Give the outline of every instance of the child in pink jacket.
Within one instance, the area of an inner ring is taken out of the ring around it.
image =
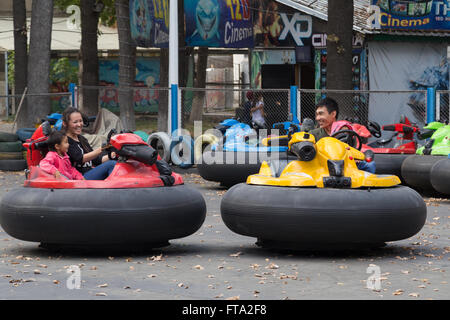
[[[47,141],[49,151],[44,159],[40,161],[39,166],[44,172],[54,175],[58,179],[62,176],[70,180],[84,180],[82,174],[71,165],[70,159],[67,153],[69,146],[68,139],[66,135],[59,131],[53,131],[50,135]]]

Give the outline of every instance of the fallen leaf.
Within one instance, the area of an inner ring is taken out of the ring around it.
[[[239,300],[240,298],[240,296],[235,296],[227,298],[224,300]]]
[[[107,294],[103,292],[98,292],[100,293],[97,293],[94,295],[99,296],[107,296]]]
[[[403,291],[405,290],[400,289],[396,290],[393,294],[394,295],[401,295],[405,292]]]
[[[418,296],[419,298],[419,294],[417,293],[410,293],[409,296],[417,298]]]
[[[150,274],[146,276],[149,278],[153,278],[157,276],[156,274]]]
[[[243,254],[241,253],[243,252],[238,252],[234,254],[231,254],[228,256],[233,257],[238,257]]]
[[[199,270],[204,270],[204,266],[203,268],[201,265],[197,265],[192,268]]]
[[[106,283],[104,284],[98,285],[97,287],[101,288],[108,287],[108,284]]]
[[[279,267],[279,266],[273,263],[270,264],[264,268],[268,269],[278,269]]]

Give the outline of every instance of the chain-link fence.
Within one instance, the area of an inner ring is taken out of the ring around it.
[[[99,108],[105,108],[112,112],[116,113],[120,113],[119,92],[121,90],[128,94],[127,98],[132,100],[133,107],[136,114],[143,114],[156,115],[159,111],[159,105],[168,106],[170,88],[152,87],[128,87],[106,86],[79,86],[76,88],[77,104],[79,108],[84,108],[83,103],[91,103],[92,101],[96,101]]]
[[[375,121],[381,124],[394,123],[400,120],[401,115],[405,115],[412,121],[422,125],[426,123],[427,112],[426,99],[427,92],[423,90],[409,91],[362,91],[364,90],[352,91],[322,90],[310,90],[300,89],[298,93],[299,117],[302,120],[306,118],[315,119],[315,109],[318,102],[325,97],[330,97],[334,99],[338,102],[340,112],[338,119],[349,119],[355,122],[365,124],[369,121]]]
[[[449,99],[450,91],[436,91],[436,120],[441,121],[448,122],[450,119],[449,120],[450,114],[450,108]]]
[[[275,122],[288,121],[291,102],[294,98],[297,105],[297,117],[301,122],[306,118],[315,119],[315,108],[318,102],[325,97],[332,97],[338,102],[340,110],[339,119],[350,119],[365,125],[369,120],[384,124],[397,123],[400,119],[401,115],[405,115],[413,122],[421,126],[427,122],[427,91],[422,90],[410,91],[354,91],[316,90],[298,89],[296,97],[292,97],[290,89],[254,89],[232,88],[179,88],[178,96],[181,128],[187,129],[192,133],[194,120],[203,120],[203,131],[213,127],[224,119],[235,117],[246,123],[251,124],[253,120],[263,119],[263,125],[267,128],[271,128]],[[137,128],[148,132],[161,131],[161,127],[167,128],[168,116],[168,111],[171,89],[156,87],[135,87],[119,88],[115,86],[78,86],[75,91],[76,105],[83,108],[83,103],[94,103],[100,108],[105,108],[120,115],[119,90],[128,90],[130,95],[126,98],[132,100]],[[10,118],[15,115],[20,104],[21,95],[14,96],[0,96],[0,115],[3,119]],[[436,120],[449,121],[449,99],[450,91],[436,91]],[[40,94],[49,97],[51,102],[51,112],[62,112],[66,107],[71,105],[71,92]],[[258,111],[257,106],[263,106]]]
[[[288,89],[266,89],[262,90],[248,89],[234,89],[212,88],[201,89],[195,88],[180,88],[182,117],[181,124],[183,128],[189,127],[189,124],[196,120],[202,120],[205,125],[211,127],[211,122],[218,122],[226,118],[236,117],[241,121],[245,123],[251,124],[252,120],[257,120],[263,126],[269,128],[276,122],[287,121],[289,112],[290,92]],[[253,108],[262,106],[262,108],[251,111]]]
[[[76,89],[76,104],[79,109],[83,110],[87,110],[84,104],[97,104],[98,109],[103,108],[108,110],[120,116],[120,92],[125,93],[123,98],[128,102],[131,101],[134,112],[136,129],[142,131],[150,132],[163,131],[167,131],[168,117],[168,108],[171,89],[159,87],[119,87],[111,85],[112,86],[78,86]]]
[[[72,105],[71,100],[71,92],[52,92],[50,93],[30,94],[26,93],[25,95],[7,95],[0,96],[0,118],[7,120],[14,120],[18,112],[24,112],[24,105],[28,105],[28,108],[32,108],[31,101],[30,97],[36,97],[40,99],[35,101],[33,103],[37,103],[36,101],[44,101],[41,99],[49,99],[50,104],[51,108],[50,112],[59,112],[67,107]],[[46,115],[42,115],[43,119]]]

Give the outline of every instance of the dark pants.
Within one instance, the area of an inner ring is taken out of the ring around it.
[[[115,161],[110,160],[105,162],[100,165],[93,168],[84,174],[84,178],[87,180],[103,180],[107,178],[111,173],[113,170],[116,163],[116,161]]]

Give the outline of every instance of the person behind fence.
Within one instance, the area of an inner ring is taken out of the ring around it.
[[[253,103],[253,99],[254,95],[252,91],[248,91],[246,94],[247,101],[243,104],[242,120],[241,118],[241,120],[242,122],[250,125],[251,123],[252,118],[251,115],[251,110]]]
[[[330,136],[333,123],[337,120],[339,114],[339,110],[338,103],[334,99],[330,98],[325,98],[317,103],[316,108],[316,120],[318,123],[319,127],[309,131],[310,134],[314,135],[316,141],[320,140],[321,138]],[[361,170],[370,172],[375,173],[376,168],[375,161],[370,162],[362,161],[357,161],[357,167]]]
[[[45,158],[40,161],[39,166],[43,171],[54,176],[56,179],[65,178],[71,180],[84,180],[83,176],[77,169],[73,167],[67,154],[69,147],[68,137],[60,131],[53,131],[49,136],[47,143],[49,151],[46,155]]]
[[[72,107],[67,107],[63,113],[63,126],[69,142],[68,155],[73,166],[83,175],[86,180],[103,180],[107,178],[113,170],[116,163],[116,161],[110,160],[107,155],[102,155],[103,149],[102,147],[93,150],[86,138],[81,135],[83,124],[83,119],[80,111]]]
[[[254,95],[253,105],[251,109],[250,109],[252,117],[252,121],[258,126],[261,128],[265,128],[266,127],[265,118],[264,105],[262,93],[258,92]]]

